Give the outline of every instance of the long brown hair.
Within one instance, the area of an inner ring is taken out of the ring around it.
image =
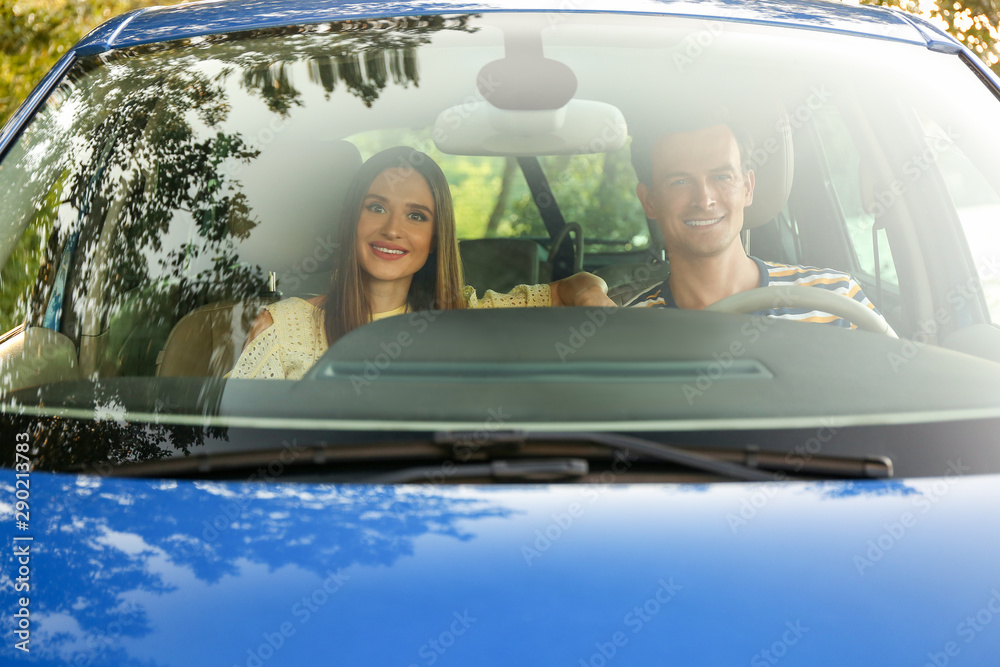
[[[365,197],[373,181],[386,169],[397,169],[407,172],[415,171],[423,176],[432,194],[434,205],[434,234],[430,253],[426,263],[413,275],[406,302],[410,310],[457,309],[466,307],[462,292],[462,275],[451,193],[445,176],[434,160],[424,153],[408,147],[399,146],[376,153],[360,167],[348,189],[338,221],[338,245],[331,285],[325,304],[325,332],[330,345],[347,333],[371,321],[371,305],[364,291],[363,274],[357,251],[357,227]]]

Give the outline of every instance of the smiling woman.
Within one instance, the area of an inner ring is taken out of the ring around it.
[[[412,277],[427,261],[437,236],[434,226],[438,219],[434,198],[421,174],[394,168],[383,171],[372,183],[365,197],[357,227],[357,251],[371,301],[376,312],[384,312],[404,306]],[[440,225],[450,230],[452,239],[448,246],[455,247],[453,223]],[[457,260],[456,256],[448,259],[453,265]],[[441,262],[446,268],[449,262]]]
[[[30,592],[0,585],[0,620],[30,603],[33,664],[187,667],[205,665],[576,665],[747,664],[788,655],[790,664],[943,664],[959,647],[965,664],[996,664],[1000,634],[991,631],[1000,512],[1000,314],[1000,215],[1000,85],[965,49],[922,22],[886,9],[801,0],[684,3],[637,0],[522,1],[523,13],[489,6],[397,2],[217,0],[141,12],[107,25],[73,49],[0,137],[0,516],[32,550]],[[723,249],[785,301],[728,305],[729,312],[679,307],[495,308],[580,302],[606,279],[617,302],[693,305],[683,287],[710,287],[723,271],[692,274],[691,264]],[[830,298],[815,307],[833,320],[876,314],[835,288],[866,295],[900,337],[800,321],[801,281]],[[0,665],[15,664],[23,651],[0,641]],[[978,611],[983,630],[971,641],[961,619]],[[31,501],[30,536],[11,516]],[[726,124],[702,112],[707,104],[730,111]],[[0,581],[15,581],[9,551]]]
[[[453,206],[448,183],[439,166],[426,154],[404,146],[381,150],[362,165],[349,187],[340,216],[338,256],[328,294],[307,299],[291,298],[266,307],[251,328],[247,344],[229,377],[239,378],[300,379],[334,341],[364,324],[395,315],[423,310],[570,305],[582,299],[580,292],[607,292],[604,281],[590,274],[580,274],[552,284],[520,285],[506,295],[489,290],[480,300],[473,288],[463,286]]]
[[[432,308],[451,309],[463,307],[461,271],[451,195],[446,178],[436,163],[424,153],[405,147],[396,147],[379,152],[362,165],[349,188],[340,217],[339,255],[326,301],[325,331],[331,344],[348,332],[379,316]],[[313,304],[324,307],[323,298],[318,298]]]

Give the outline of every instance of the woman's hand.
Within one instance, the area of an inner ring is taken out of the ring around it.
[[[582,272],[564,279],[550,283],[552,306],[589,306],[618,307],[607,295],[608,286],[602,278],[590,273]]]

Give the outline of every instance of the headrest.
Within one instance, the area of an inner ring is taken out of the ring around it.
[[[749,156],[743,156],[744,166],[753,170],[755,175],[754,202],[744,211],[744,229],[752,229],[765,224],[776,217],[783,208],[788,198],[792,185],[794,166],[791,125],[783,105],[776,104],[755,117],[747,118],[746,130],[752,139],[753,147]]]
[[[321,142],[285,139],[279,135],[272,144],[263,147],[261,156],[247,165],[239,176],[252,215],[258,223],[239,244],[239,259],[245,265],[257,265],[264,271],[277,273],[279,291],[287,296],[326,291],[333,258],[332,247],[337,236],[337,221],[348,186],[362,163],[358,148],[346,141]]]

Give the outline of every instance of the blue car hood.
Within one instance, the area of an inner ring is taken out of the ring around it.
[[[15,473],[0,472],[1,505],[8,538],[2,578],[3,661],[85,665],[439,665],[775,664],[785,656],[791,664],[992,664],[1000,651],[1000,568],[996,552],[1000,521],[1000,476],[966,476],[959,461],[947,476],[909,481],[676,485],[369,486],[114,479],[32,472],[27,528],[15,528]],[[16,648],[11,633],[23,608],[30,614],[30,655]]]

